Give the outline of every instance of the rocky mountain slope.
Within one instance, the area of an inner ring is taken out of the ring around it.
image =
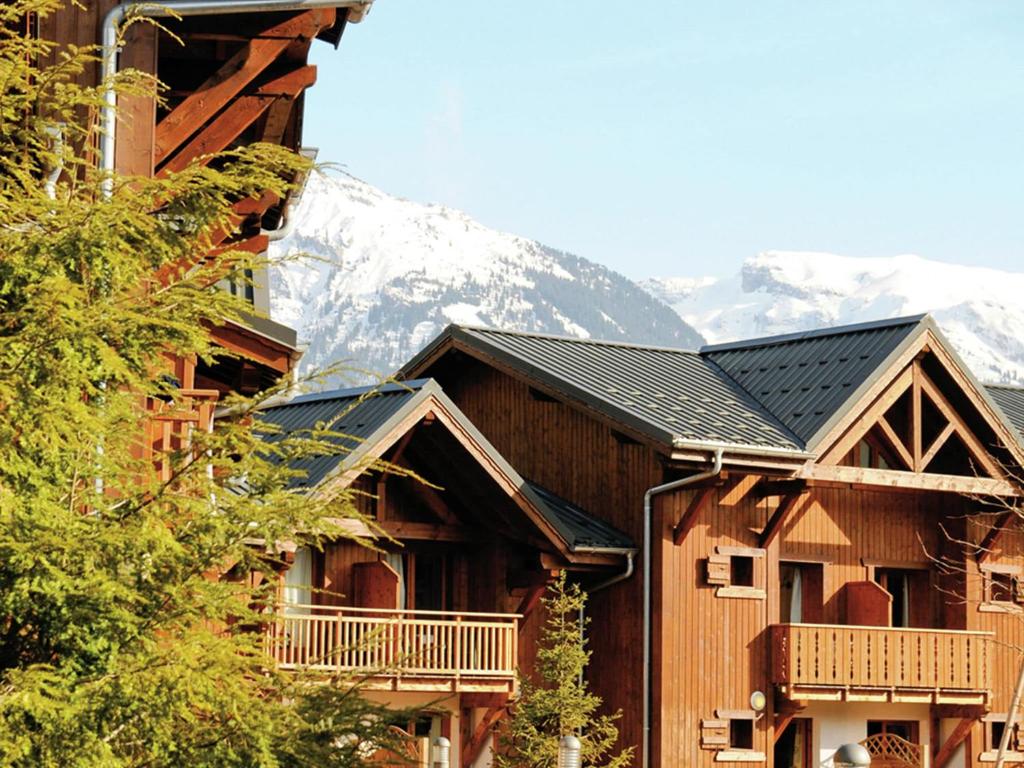
[[[940,263],[909,255],[886,258],[852,258],[823,253],[769,251],[746,260],[739,274],[725,279],[678,277],[653,279],[642,282],[642,286],[667,303],[712,343],[920,313],[930,311],[963,358],[983,381],[1024,384],[1024,274]]]
[[[302,369],[320,369],[341,359],[371,374],[390,374],[451,322],[691,348],[703,343],[699,335],[666,306],[622,276],[599,265],[530,240],[488,229],[457,210],[437,205],[423,205],[393,197],[353,177],[315,173],[293,213],[295,228],[273,247],[272,255],[278,262],[271,275],[272,317],[298,330],[300,342],[308,346]]]

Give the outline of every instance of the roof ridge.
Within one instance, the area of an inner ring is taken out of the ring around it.
[[[1024,385],[995,383],[989,383],[981,382],[982,387],[986,389],[1001,389],[1013,391],[1019,391],[1024,392]]]
[[[266,406],[265,410],[322,401],[347,399],[371,395],[398,392],[412,392],[420,389],[433,379],[427,378],[421,378],[407,381],[397,382],[392,381],[379,384],[374,384],[319,392],[315,392],[299,395],[289,400]]]
[[[698,352],[702,355],[718,352],[764,347],[793,342],[840,335],[871,330],[917,324],[930,317],[928,313],[921,314],[822,328],[813,329],[751,339],[748,339],[703,346]]]
[[[633,342],[588,338],[582,338],[550,333],[546,333],[510,330],[484,326],[456,324],[452,323],[441,333],[456,331],[466,331],[487,333],[499,335],[546,339],[588,345],[617,347],[684,354],[697,355],[702,354],[700,350],[687,349],[679,347],[672,347],[661,345],[650,345]]]

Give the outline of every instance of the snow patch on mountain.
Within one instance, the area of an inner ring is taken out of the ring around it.
[[[602,266],[531,240],[489,229],[459,211],[440,205],[425,205],[393,197],[354,177],[313,173],[294,213],[294,230],[272,249],[275,266],[271,274],[272,315],[277,321],[295,328],[307,350],[301,363],[304,370],[319,369],[342,360],[373,374],[391,374],[450,323],[694,348],[703,342],[673,311],[622,276]]]
[[[681,317],[715,343],[930,312],[965,361],[984,382],[1024,384],[1024,274],[931,261],[912,254],[883,258],[855,258],[826,253],[769,251],[746,260],[738,274],[724,279],[679,277],[646,279],[640,285],[674,308]]]

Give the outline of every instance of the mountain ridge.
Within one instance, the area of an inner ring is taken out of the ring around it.
[[[343,358],[353,362],[357,381],[390,374],[451,322],[592,338],[622,339],[669,346],[697,346],[704,340],[669,308],[622,276],[605,267],[526,238],[489,229],[462,212],[440,205],[424,205],[391,196],[352,176],[330,177],[314,172],[294,213],[295,225],[290,235],[274,245],[271,278],[272,314],[276,320],[296,329],[307,348],[302,369],[321,368]],[[294,260],[302,252],[312,258]]]

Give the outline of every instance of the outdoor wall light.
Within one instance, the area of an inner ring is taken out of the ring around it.
[[[442,736],[436,738],[433,742],[433,768],[449,768],[450,764],[450,740]]]
[[[767,705],[767,698],[764,692],[757,690],[750,695],[749,702],[751,709],[756,712],[759,713],[764,711]]]

